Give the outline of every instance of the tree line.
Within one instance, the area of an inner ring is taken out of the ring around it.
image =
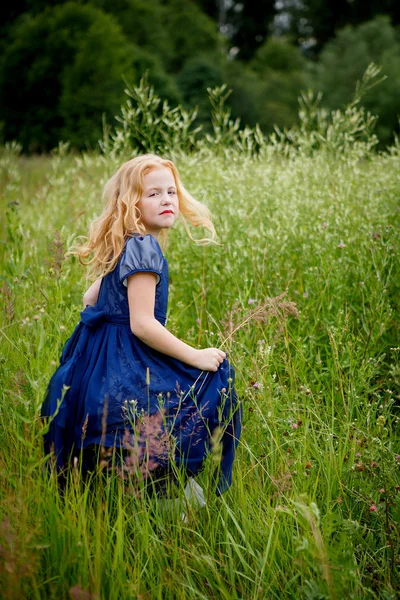
[[[102,114],[111,124],[125,98],[126,83],[136,84],[145,72],[158,95],[176,105],[180,104],[187,109],[198,106],[198,122],[206,133],[210,125],[210,107],[206,88],[226,83],[233,91],[229,99],[232,115],[253,128],[257,122],[266,134],[275,127],[288,128],[297,121],[299,91],[310,88],[323,93],[322,103],[329,109],[338,108],[351,100],[356,82],[371,61],[381,66],[388,79],[368,92],[363,101],[366,108],[379,116],[376,133],[383,144],[389,143],[398,125],[400,89],[400,4],[394,0],[369,1],[353,0],[267,0],[256,2],[239,2],[220,0],[22,0],[6,5],[0,31],[0,141],[18,140],[26,152],[45,152],[56,146],[59,140],[69,140],[75,148],[94,148],[102,134]]]

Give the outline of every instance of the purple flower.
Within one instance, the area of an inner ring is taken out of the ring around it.
[[[248,304],[249,305],[251,305],[255,303],[256,301],[256,299],[250,298],[249,297]]]
[[[260,388],[260,384],[258,382],[254,382],[252,385],[253,388],[258,389]]]
[[[345,244],[341,241],[338,245],[337,247],[342,249],[343,248],[345,247]]]
[[[200,318],[197,318],[196,321],[197,324],[200,324],[201,322]]]
[[[304,298],[308,298],[309,294],[308,292],[304,292],[303,295]]]

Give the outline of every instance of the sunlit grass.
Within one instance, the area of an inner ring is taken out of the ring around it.
[[[396,154],[363,157],[294,154],[288,159],[269,149],[253,160],[231,152],[229,159],[204,152],[175,158],[186,187],[212,210],[221,246],[199,247],[190,242],[180,224],[172,231],[166,254],[170,266],[169,329],[192,346],[224,345],[236,370],[237,391],[244,404],[244,427],[236,461],[233,487],[220,498],[215,497],[211,476],[215,465],[211,458],[200,478],[208,505],[199,511],[190,508],[185,522],[178,511],[162,511],[155,498],[126,494],[119,479],[103,477],[85,488],[76,472],[63,499],[45,469],[39,415],[46,385],[57,364],[61,349],[77,322],[86,284],[83,270],[73,258],[63,262],[59,273],[54,232],[59,231],[66,249],[101,210],[101,188],[119,163],[97,155],[72,156],[62,150],[50,158],[20,159],[15,152],[3,149],[0,158],[2,272],[0,431],[1,514],[0,521],[0,591],[6,598],[119,598],[271,598],[395,598],[399,585],[400,458],[399,407],[400,382],[398,301],[399,295],[399,221],[400,159]],[[244,323],[258,305],[286,292],[285,302],[295,302],[299,315]],[[229,337],[228,322],[244,324]]]

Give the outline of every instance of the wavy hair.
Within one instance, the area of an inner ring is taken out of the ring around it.
[[[186,190],[181,182],[177,168],[171,160],[164,159],[154,154],[145,154],[136,157],[124,163],[105,185],[103,192],[103,201],[105,206],[102,214],[91,223],[89,236],[83,244],[66,254],[78,256],[80,263],[89,267],[88,276],[104,276],[114,269],[123,251],[126,240],[133,233],[147,234],[145,228],[140,218],[140,210],[137,205],[143,191],[144,178],[151,170],[162,167],[170,168],[174,178],[179,202],[179,215],[190,239],[198,244],[218,243],[215,240],[216,234],[209,209],[203,204],[192,197]],[[211,231],[211,237],[198,239],[192,237],[187,221],[195,227],[201,226]],[[165,250],[167,239],[167,230],[162,228],[159,241],[161,246]]]

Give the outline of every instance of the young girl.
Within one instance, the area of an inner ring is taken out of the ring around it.
[[[42,417],[51,417],[48,431],[45,435],[45,451],[54,453],[58,470],[62,471],[80,451],[90,448],[132,449],[126,433],[134,434],[138,415],[152,417],[163,414],[163,426],[175,441],[173,462],[189,476],[195,476],[202,467],[216,436],[222,451],[216,494],[221,494],[230,486],[232,479],[232,465],[241,430],[241,408],[234,389],[234,372],[223,351],[217,348],[196,349],[178,339],[165,328],[168,298],[168,264],[160,245],[165,246],[167,232],[179,217],[192,240],[185,217],[195,226],[203,226],[211,232],[213,242],[215,234],[208,209],[189,195],[181,182],[174,163],[148,153],[124,163],[105,186],[104,195],[106,205],[102,215],[91,224],[89,242],[75,251],[81,262],[93,255],[87,263],[99,277],[87,291],[83,299],[85,308],[81,314],[81,320],[64,348],[58,368],[51,379],[42,408]],[[162,456],[157,456],[153,446],[152,465],[170,469]],[[143,435],[154,433],[154,425],[149,425]],[[199,243],[207,243],[211,239],[201,239]]]

